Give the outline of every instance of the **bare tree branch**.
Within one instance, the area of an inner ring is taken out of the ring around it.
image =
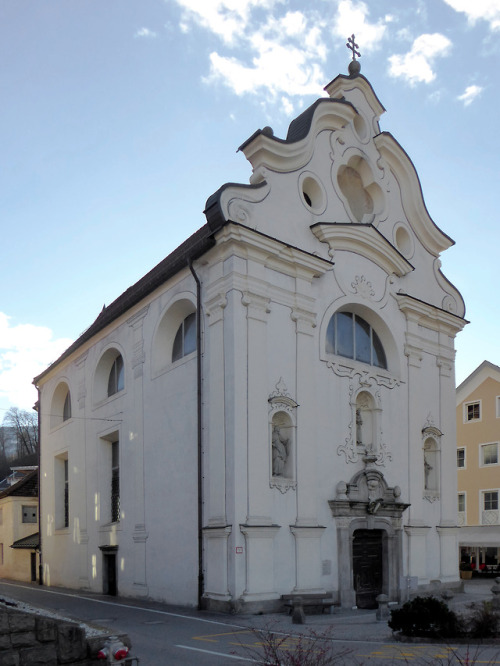
[[[35,411],[31,412],[14,407],[10,407],[3,420],[3,425],[14,428],[17,440],[18,456],[35,454],[38,450],[38,416]]]

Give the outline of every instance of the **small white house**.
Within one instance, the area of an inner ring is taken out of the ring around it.
[[[291,123],[286,138],[276,138],[269,127],[257,131],[240,147],[253,168],[249,185],[226,184],[206,201],[206,224],[143,278],[117,298],[56,362],[35,379],[41,399],[41,541],[45,583],[191,605],[237,610],[277,608],[283,594],[330,594],[344,606],[372,607],[381,591],[395,601],[438,578],[448,586],[458,582],[457,541],[454,338],[465,324],[462,296],[441,272],[440,254],[454,243],[429,217],[412,162],[391,134],[378,128],[383,108],[366,78],[355,71],[326,85],[327,97],[319,99]]]

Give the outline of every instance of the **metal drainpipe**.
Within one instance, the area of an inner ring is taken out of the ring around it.
[[[197,446],[198,488],[198,609],[202,610],[202,600],[204,589],[203,556],[203,497],[202,492],[203,488],[202,479],[202,382],[201,329],[201,283],[194,269],[191,257],[188,262],[190,270],[196,282],[197,302],[196,316],[197,332]]]
[[[36,386],[38,394],[38,450],[37,454],[38,464],[38,517],[39,539],[39,585],[43,585],[43,573],[42,552],[41,505],[41,416],[42,412],[41,407],[41,395],[40,388]]]

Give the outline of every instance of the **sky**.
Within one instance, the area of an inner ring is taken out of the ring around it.
[[[500,51],[500,0],[133,0],[0,0],[0,422],[10,405],[30,410],[37,397],[31,380],[51,363],[95,320],[99,312],[205,223],[203,212],[207,198],[226,182],[248,183],[252,168],[237,148],[256,130],[269,124],[282,139],[292,119],[324,93],[323,87],[340,73],[346,74],[351,53],[346,48],[347,37],[354,33],[359,48],[361,69],[387,111],[380,119],[381,130],[391,132],[412,159],[420,179],[426,205],[434,222],[457,243],[441,255],[443,273],[464,295],[469,323],[457,337],[456,378],[459,384],[485,359],[500,365],[498,341],[500,313],[489,289],[496,289],[500,239],[498,208],[500,137],[498,130]]]

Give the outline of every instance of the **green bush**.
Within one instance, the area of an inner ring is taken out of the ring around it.
[[[484,602],[480,604],[473,604],[472,607],[473,612],[468,621],[467,634],[473,638],[490,638],[498,636],[498,617],[492,608],[491,602]]]
[[[463,620],[447,607],[444,602],[431,596],[428,597],[417,597],[405,603],[401,608],[392,611],[389,627],[395,631],[399,631],[406,636],[415,636],[435,638],[449,638],[462,636],[465,632]]]

